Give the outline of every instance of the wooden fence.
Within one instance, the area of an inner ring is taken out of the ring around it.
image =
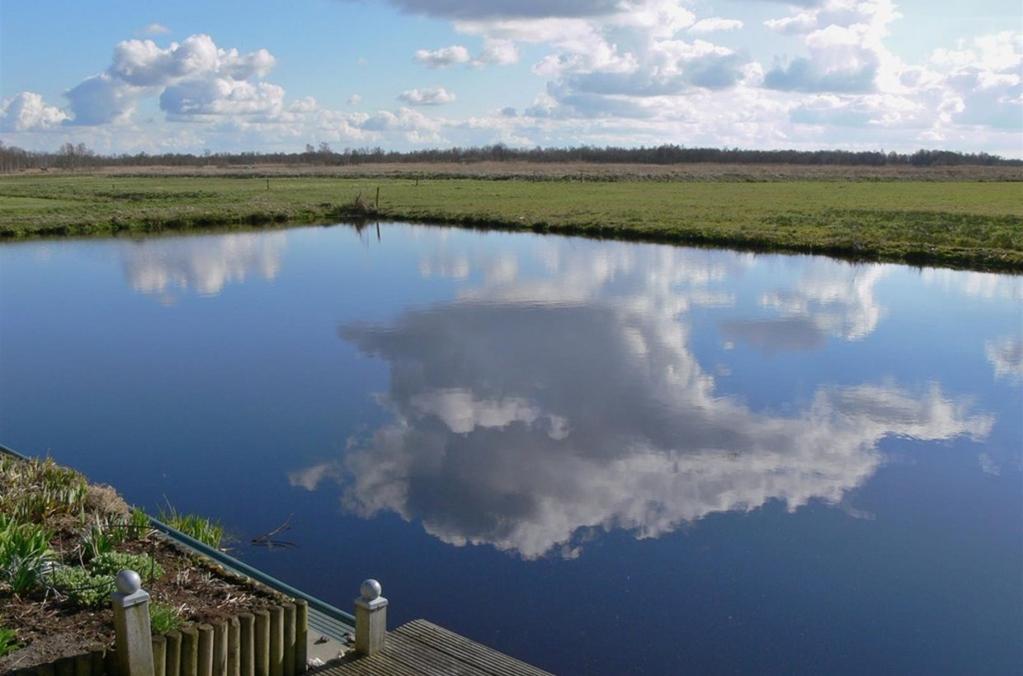
[[[160,636],[151,636],[152,676],[296,676],[306,672],[308,635],[308,606],[304,599],[264,609],[239,614],[215,624],[193,624]],[[89,653],[59,659],[55,662],[15,671],[16,676],[135,676],[123,673],[116,649],[98,648]],[[123,640],[119,632],[118,641]]]

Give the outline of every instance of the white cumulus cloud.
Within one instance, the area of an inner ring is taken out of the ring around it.
[[[518,62],[519,58],[519,53],[517,48],[513,41],[497,39],[486,39],[483,49],[478,56],[474,59],[474,63],[481,65],[491,64],[498,65],[510,65]]]
[[[455,100],[455,95],[443,87],[438,87],[434,88],[417,88],[404,91],[399,95],[399,99],[408,104],[417,106],[438,105],[449,103]]]
[[[170,33],[170,28],[157,22],[153,22],[145,26],[138,32],[143,34],[152,35],[160,35]]]
[[[46,104],[39,93],[25,91],[0,102],[0,131],[15,132],[53,128],[68,119],[68,114],[56,107]]]
[[[5,100],[0,126],[4,143],[51,149],[69,133],[107,151],[233,149],[286,150],[321,141],[405,149],[412,144],[605,145],[696,145],[810,149],[824,147],[912,151],[920,147],[993,152],[1020,157],[1023,126],[1023,32],[1006,29],[934,46],[929,57],[909,63],[892,51],[890,27],[903,19],[892,0],[809,0],[761,5],[776,8],[766,26],[779,33],[777,53],[754,57],[740,46],[756,27],[738,7],[734,16],[696,16],[700,6],[678,0],[502,0],[470,4],[454,0],[393,0],[399,10],[446,20],[469,42],[415,51],[414,62],[433,68],[500,66],[518,71],[523,85],[501,91],[500,100],[484,101],[474,95],[472,75],[458,90],[468,116],[443,116],[440,107],[416,118],[397,110],[364,114],[288,98],[283,85],[271,77],[278,56],[264,49],[242,52],[201,33],[173,42],[150,39],[129,39],[115,45],[111,61],[65,92],[67,106],[53,106],[22,91]],[[443,93],[410,89],[402,104],[417,108],[451,99]],[[137,112],[158,107],[164,114],[145,119]],[[321,101],[334,98],[326,92],[314,92]]]
[[[468,63],[471,58],[468,49],[461,45],[454,45],[433,50],[420,49],[416,51],[415,56],[416,61],[432,68],[441,68],[463,63]]]
[[[163,48],[151,40],[127,40],[116,44],[111,64],[103,73],[90,77],[66,92],[75,125],[96,125],[128,121],[142,97],[157,95],[162,109],[171,116],[223,114],[269,114],[281,109],[283,88],[263,82],[252,82],[266,76],[275,64],[275,58],[264,48],[243,55],[236,49],[220,49],[209,35],[197,34]]]

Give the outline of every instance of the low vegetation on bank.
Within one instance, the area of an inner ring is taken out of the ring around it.
[[[1023,270],[1023,183],[1015,181],[735,180],[682,181],[670,180],[508,180],[418,177],[356,178],[326,176],[262,176],[256,177],[61,175],[34,174],[0,178],[0,235],[10,237],[137,233],[221,227],[245,227],[292,223],[328,223],[354,219],[393,219],[704,245],[725,245],[760,250],[824,253],[843,257],[1000,270]]]
[[[209,546],[217,549],[221,548],[225,534],[223,526],[219,522],[194,514],[181,514],[170,504],[159,512],[160,521]]]
[[[208,567],[156,535],[145,512],[129,507],[111,488],[89,484],[81,474],[47,460],[24,461],[0,453],[0,667],[0,673],[112,645],[113,635],[111,600],[116,572],[128,568],[139,573],[154,601],[150,606],[151,620],[157,634],[175,629],[186,621],[208,621],[245,606],[256,608],[269,604],[265,592],[219,577]],[[193,524],[204,520],[191,517]]]

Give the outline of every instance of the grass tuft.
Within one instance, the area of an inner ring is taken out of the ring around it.
[[[152,602],[149,606],[150,618],[152,633],[157,636],[162,635],[180,628],[182,624],[181,612],[176,608],[166,604]]]
[[[54,516],[79,514],[85,505],[89,487],[83,476],[73,470],[59,466],[52,459],[23,461],[5,456],[0,458],[0,484],[5,488],[0,494],[0,512],[23,522],[41,522]]]
[[[130,512],[129,521],[129,528],[132,536],[141,539],[147,537],[152,530],[149,516],[145,511],[137,507],[133,507]]]
[[[159,514],[159,520],[195,539],[214,548],[220,549],[224,536],[224,528],[219,522],[194,514],[179,514],[174,507],[168,504],[166,510],[162,509]]]
[[[17,635],[13,630],[2,627],[0,627],[0,657],[3,657],[12,653],[20,647],[17,641]]]
[[[44,526],[31,523],[20,523],[14,518],[0,513],[0,581],[10,587],[15,594],[22,594],[33,589],[41,578],[52,559],[52,553],[49,545],[51,534]]]

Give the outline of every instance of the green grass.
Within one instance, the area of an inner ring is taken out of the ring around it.
[[[214,548],[220,549],[224,536],[224,529],[220,523],[195,514],[180,514],[172,506],[168,505],[167,510],[160,510],[159,520],[189,536]]]
[[[12,630],[0,627],[0,657],[3,657],[13,652],[20,647],[17,642],[17,638],[16,633]]]
[[[83,534],[82,539],[83,557],[90,559],[96,558],[113,552],[115,548],[123,543],[129,534],[129,529],[120,524],[112,523],[107,519],[97,514],[88,522],[88,527]]]
[[[313,177],[274,177],[267,191],[265,178],[193,177],[109,177],[85,176],[17,176],[0,178],[0,236],[67,235],[256,226],[289,223],[334,222],[354,215],[669,242],[726,245],[755,249],[826,253],[855,258],[952,265],[982,269],[1023,270],[1023,184],[1017,182],[923,181],[799,181],[767,182],[714,181],[700,182],[618,180],[612,181],[445,179],[422,180]],[[351,209],[354,198],[361,193],[364,203],[372,203],[380,186],[380,209]]]
[[[159,636],[178,629],[182,626],[182,621],[178,609],[168,605],[154,602],[149,604],[149,610],[152,634],[156,636]]]
[[[50,539],[52,535],[45,527],[32,523],[21,523],[14,517],[0,513],[0,585],[7,585],[14,594],[22,594],[33,589],[42,576],[45,569],[53,557],[50,547]]]
[[[130,511],[129,520],[127,526],[132,536],[140,539],[146,537],[152,530],[150,518],[145,511],[137,507],[132,507]]]
[[[63,514],[74,515],[79,513],[84,506],[88,490],[84,477],[72,470],[59,466],[50,459],[24,462],[4,455],[0,460],[0,483],[4,488],[0,493],[0,512],[24,522],[41,522],[50,517]]]

